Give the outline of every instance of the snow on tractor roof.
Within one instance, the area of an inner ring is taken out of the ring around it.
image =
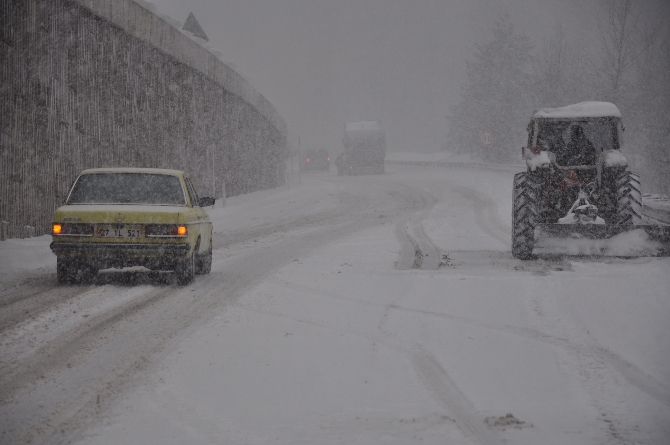
[[[595,117],[616,117],[621,118],[621,114],[618,108],[613,103],[607,102],[588,101],[557,108],[545,108],[537,110],[533,113],[533,118],[572,118]]]
[[[381,131],[381,127],[379,123],[375,121],[362,121],[358,122],[347,122],[345,125],[345,132],[369,131],[373,131],[377,132]]]

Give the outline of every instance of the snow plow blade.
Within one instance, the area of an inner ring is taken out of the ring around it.
[[[635,256],[670,256],[670,226],[652,225],[639,225],[631,226],[606,224],[602,225],[592,224],[588,225],[572,224],[538,224],[535,233],[535,249],[536,253],[577,255],[620,256],[628,257]]]

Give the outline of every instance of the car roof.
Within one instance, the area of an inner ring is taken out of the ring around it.
[[[585,118],[595,118],[610,117],[621,118],[621,114],[618,108],[613,103],[607,102],[588,101],[562,107],[554,108],[545,108],[534,111],[533,118],[552,118],[556,119]]]
[[[182,177],[185,176],[189,176],[186,173],[180,170],[167,169],[149,168],[132,168],[117,167],[113,168],[95,168],[83,170],[80,174],[111,173],[135,173],[158,174],[163,174]]]

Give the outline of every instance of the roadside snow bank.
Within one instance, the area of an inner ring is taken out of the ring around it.
[[[386,160],[394,162],[404,161],[415,162],[478,162],[478,161],[474,159],[468,154],[456,154],[444,151],[443,152],[427,153],[403,152],[386,153]]]
[[[642,229],[637,229],[628,232],[622,233],[611,238],[607,239],[565,238],[540,238],[535,245],[535,252],[541,254],[583,255],[586,256],[619,256],[624,257],[647,256],[656,256],[659,250],[663,248],[662,243],[650,240],[647,233]]]
[[[42,235],[44,236],[24,239],[10,239],[0,242],[0,282],[4,282],[16,277],[15,275],[21,273],[45,267],[52,267],[55,273],[56,261],[56,257],[51,251],[49,247],[51,240],[51,235]]]

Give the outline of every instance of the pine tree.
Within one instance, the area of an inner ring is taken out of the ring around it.
[[[630,112],[630,119],[626,119],[627,125],[626,150],[638,154],[636,168],[641,170],[644,190],[670,194],[670,34],[660,32],[660,28],[648,27],[642,35],[636,67],[634,82],[636,86],[635,91],[626,102],[626,110]]]
[[[519,160],[519,149],[525,142],[525,129],[532,111],[530,96],[532,55],[533,46],[528,37],[517,33],[507,14],[502,14],[493,27],[493,41],[478,46],[473,60],[467,61],[467,70],[468,80],[462,91],[461,100],[452,110],[453,114],[450,123],[448,148],[460,153],[467,152],[478,158],[491,162],[511,162]],[[491,133],[495,139],[492,145],[484,145],[480,139],[483,132]]]

